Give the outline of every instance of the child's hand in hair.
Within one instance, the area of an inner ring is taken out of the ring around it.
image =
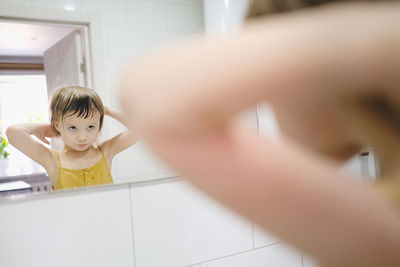
[[[103,104],[104,114],[105,115],[110,115],[111,111],[110,113],[110,108],[108,106],[104,105]]]
[[[46,144],[50,144],[50,142],[45,138],[51,138],[55,137],[54,133],[49,123],[40,123],[37,128],[34,132],[34,135],[41,141]]]

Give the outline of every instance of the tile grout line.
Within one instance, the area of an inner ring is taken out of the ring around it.
[[[252,223],[252,235],[253,249],[255,249],[255,242],[254,227],[254,223]]]
[[[224,256],[219,257],[215,258],[214,258],[200,262],[193,264],[191,264],[185,267],[192,267],[197,265],[201,266],[202,264],[211,262],[222,259],[227,258],[238,255],[247,253],[253,251],[261,249],[282,243],[282,241],[278,241],[278,242],[273,243],[263,246],[252,249],[250,249],[242,251]]]
[[[132,191],[131,190],[132,188],[130,183],[129,186],[129,191],[128,189],[129,197],[129,203],[131,220],[131,224],[132,242],[133,258],[134,266],[137,266],[136,261],[135,241],[134,228],[133,211],[133,210]]]

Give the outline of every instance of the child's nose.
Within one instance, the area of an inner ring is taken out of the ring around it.
[[[86,133],[82,132],[79,132],[78,135],[78,140],[81,141],[85,141],[86,139]]]

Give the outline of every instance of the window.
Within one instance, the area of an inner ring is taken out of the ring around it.
[[[0,75],[0,131],[3,136],[5,135],[5,131],[10,124],[29,122],[48,122],[48,101],[46,79],[45,74],[39,75]],[[7,146],[7,151],[10,152],[10,160],[15,161],[15,160],[26,161],[26,156],[11,146]]]

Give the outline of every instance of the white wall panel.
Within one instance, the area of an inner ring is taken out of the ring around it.
[[[199,32],[203,31],[204,26],[203,25],[203,11],[202,7],[193,6],[185,5],[177,5],[171,4],[167,6],[167,30],[172,31],[195,32]]]
[[[253,226],[254,240],[254,247],[257,248],[262,247],[268,245],[274,244],[275,243],[280,242],[280,239],[279,239],[264,229],[261,228],[255,225]]]
[[[137,267],[164,266],[185,266],[220,257],[225,255],[229,255],[253,248],[252,231],[251,224],[235,215],[184,182],[181,181],[150,186],[141,186],[132,188],[132,198],[136,259]]]
[[[84,0],[84,10],[86,11],[98,13],[101,15],[103,26],[126,26],[128,23],[128,0]]]
[[[300,253],[288,247],[283,244],[277,244],[250,251],[237,254],[232,256],[201,264],[201,267],[268,267],[302,267],[302,257]]]
[[[55,266],[59,267],[118,266],[133,266],[133,244],[131,226],[131,217],[129,195],[129,188],[126,186],[122,188],[105,191],[100,191],[58,194],[52,197],[44,196],[39,199],[9,203],[0,203],[0,266],[9,267],[19,267],[23,266],[38,267]]]
[[[151,29],[164,30],[166,29],[166,4],[161,2],[139,1],[128,1],[128,11],[129,15],[128,20],[129,26],[147,29]]]
[[[81,11],[83,10],[83,0],[31,0],[32,7],[33,6],[43,7],[50,8],[56,8],[68,10]]]
[[[30,5],[31,4],[31,0],[0,0],[0,3],[9,4],[27,5]]]

